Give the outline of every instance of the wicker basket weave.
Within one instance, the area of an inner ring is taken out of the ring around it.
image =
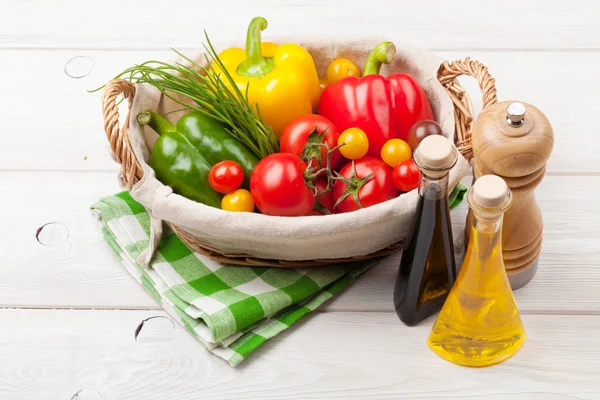
[[[497,102],[495,80],[488,71],[487,67],[477,61],[467,58],[451,62],[443,62],[438,71],[438,79],[454,104],[455,132],[455,143],[457,148],[466,159],[470,160],[473,156],[470,139],[473,120],[473,109],[469,96],[457,81],[458,76],[464,75],[473,77],[478,81],[483,97],[483,109]],[[128,114],[121,128],[119,121],[118,97],[122,95],[127,100],[130,111],[135,95],[135,86],[127,80],[117,79],[109,82],[105,88],[102,98],[102,108],[105,132],[116,161],[121,165],[122,179],[129,190],[142,178],[143,171],[135,155],[127,133],[130,115]],[[227,254],[204,243],[200,243],[195,237],[177,226],[169,222],[169,225],[176,235],[194,251],[204,254],[217,261],[240,265],[286,267],[314,266],[331,264],[333,260],[316,260],[298,261],[265,259],[252,257],[242,254]],[[335,262],[355,261],[388,255],[402,248],[402,242],[397,242],[381,250],[367,255],[342,259],[336,259]]]

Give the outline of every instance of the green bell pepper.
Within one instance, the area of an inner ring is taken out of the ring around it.
[[[244,187],[248,188],[251,174],[259,159],[227,130],[227,126],[207,115],[197,111],[191,112],[181,117],[175,126],[159,114],[147,109],[141,112],[137,117],[138,122],[143,125],[148,125],[160,135],[152,150],[152,158],[150,164],[161,182],[171,187],[175,192],[188,198],[210,206],[220,208],[222,196],[211,188],[208,178],[210,170],[216,163],[227,160],[234,161],[239,164],[244,172]]]

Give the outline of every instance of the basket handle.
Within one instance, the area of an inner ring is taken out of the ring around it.
[[[464,88],[461,87],[456,78],[462,75],[474,77],[478,81],[483,97],[483,109],[498,102],[495,84],[495,80],[489,72],[487,67],[478,61],[469,59],[468,57],[463,60],[457,60],[450,63],[447,61],[443,62],[438,71],[438,79],[443,86],[454,103],[455,115],[456,146],[466,159],[470,160],[473,156],[471,141],[471,136],[473,120],[473,110],[471,101]]]
[[[104,124],[104,129],[115,159],[121,166],[122,177],[126,185],[129,189],[143,177],[143,171],[133,151],[128,135],[127,130],[129,118],[129,112],[122,127],[119,124],[119,114],[117,98],[120,94],[128,101],[128,109],[130,112],[135,94],[135,85],[123,79],[116,79],[110,81],[104,89],[102,97],[102,109]]]

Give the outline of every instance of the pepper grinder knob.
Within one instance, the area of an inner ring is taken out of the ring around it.
[[[507,115],[506,120],[509,125],[513,127],[519,127],[523,125],[525,121],[524,119],[526,110],[524,105],[519,102],[513,102],[507,105]]]

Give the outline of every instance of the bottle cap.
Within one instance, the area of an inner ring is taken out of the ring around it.
[[[477,179],[472,188],[472,192],[473,200],[480,206],[486,208],[491,208],[500,209],[506,207],[510,200],[510,192],[506,183],[503,179],[495,175],[484,175]]]
[[[456,163],[458,158],[456,150],[450,140],[443,136],[439,135],[433,135],[425,138],[423,140],[415,151],[414,160],[418,167],[426,172],[429,171],[447,171],[453,167]]]

